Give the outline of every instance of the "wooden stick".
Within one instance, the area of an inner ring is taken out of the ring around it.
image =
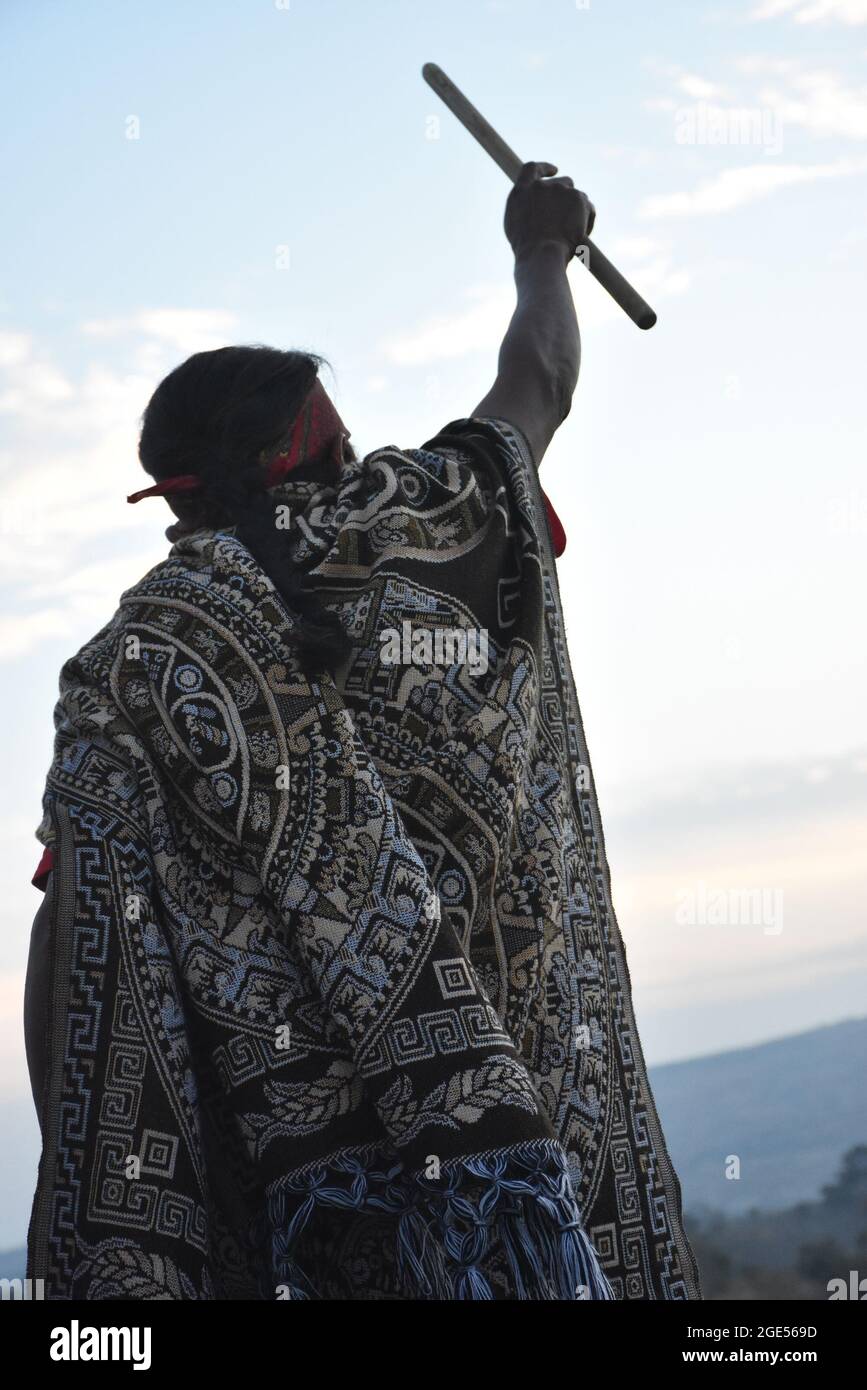
[[[426,63],[422,70],[423,77],[444,103],[514,183],[524,163],[440,68],[436,64]],[[640,329],[650,329],[656,322],[658,316],[594,243],[587,239],[576,252],[577,257]]]

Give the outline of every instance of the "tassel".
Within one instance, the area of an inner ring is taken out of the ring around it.
[[[497,1250],[509,1271],[509,1295],[521,1300],[611,1300],[614,1295],[582,1226],[568,1179],[563,1152],[554,1141],[541,1140],[445,1163],[436,1183],[405,1169],[398,1159],[383,1166],[384,1152],[375,1148],[337,1154],[327,1163],[282,1178],[268,1190],[266,1213],[274,1278],[290,1288],[292,1298],[310,1298],[313,1284],[303,1269],[302,1238],[319,1209],[394,1216],[394,1256],[399,1280],[407,1298],[434,1300],[489,1301],[496,1297],[489,1276],[491,1260]]]

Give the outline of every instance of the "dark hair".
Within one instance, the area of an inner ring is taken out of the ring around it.
[[[170,373],[157,387],[144,413],[138,453],[145,471],[157,481],[179,474],[198,474],[203,480],[202,492],[172,497],[172,507],[186,526],[234,526],[238,537],[266,572],[298,623],[292,636],[306,663],[332,666],[348,653],[348,641],[339,619],[325,608],[303,572],[296,570],[289,559],[284,534],[275,526],[275,509],[265,489],[265,469],[260,456],[276,448],[287,434],[317,376],[322,359],[312,354],[257,346],[235,346],[194,354]]]

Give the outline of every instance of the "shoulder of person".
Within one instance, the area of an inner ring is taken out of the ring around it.
[[[424,475],[427,487],[431,483],[446,496],[453,496],[473,484],[497,486],[512,468],[524,469],[533,467],[529,446],[519,429],[505,421],[484,417],[462,417],[448,423],[418,447],[381,446],[364,457],[364,466],[370,471],[393,472],[410,502],[415,489],[412,474]]]
[[[455,457],[468,462],[471,467],[492,469],[499,473],[515,468],[526,469],[534,466],[528,442],[520,429],[503,419],[485,416],[472,416],[455,420],[447,424],[422,446],[422,451],[447,458]]]

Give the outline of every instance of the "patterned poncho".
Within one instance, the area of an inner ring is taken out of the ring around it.
[[[292,647],[293,619],[267,576],[232,531],[201,530],[177,540],[167,558],[122,597],[115,618],[64,667],[40,840],[56,852],[42,1157],[30,1231],[29,1271],[51,1298],[680,1299],[699,1297],[694,1263],[681,1226],[680,1191],[662,1136],[632,1013],[628,970],[614,913],[595,792],[564,637],[560,596],[538,481],[523,438],[502,421],[456,421],[422,449],[385,448],[348,463],[332,485],[288,478],[271,491],[292,557],[344,622],[352,656],[335,675],[306,675]]]

